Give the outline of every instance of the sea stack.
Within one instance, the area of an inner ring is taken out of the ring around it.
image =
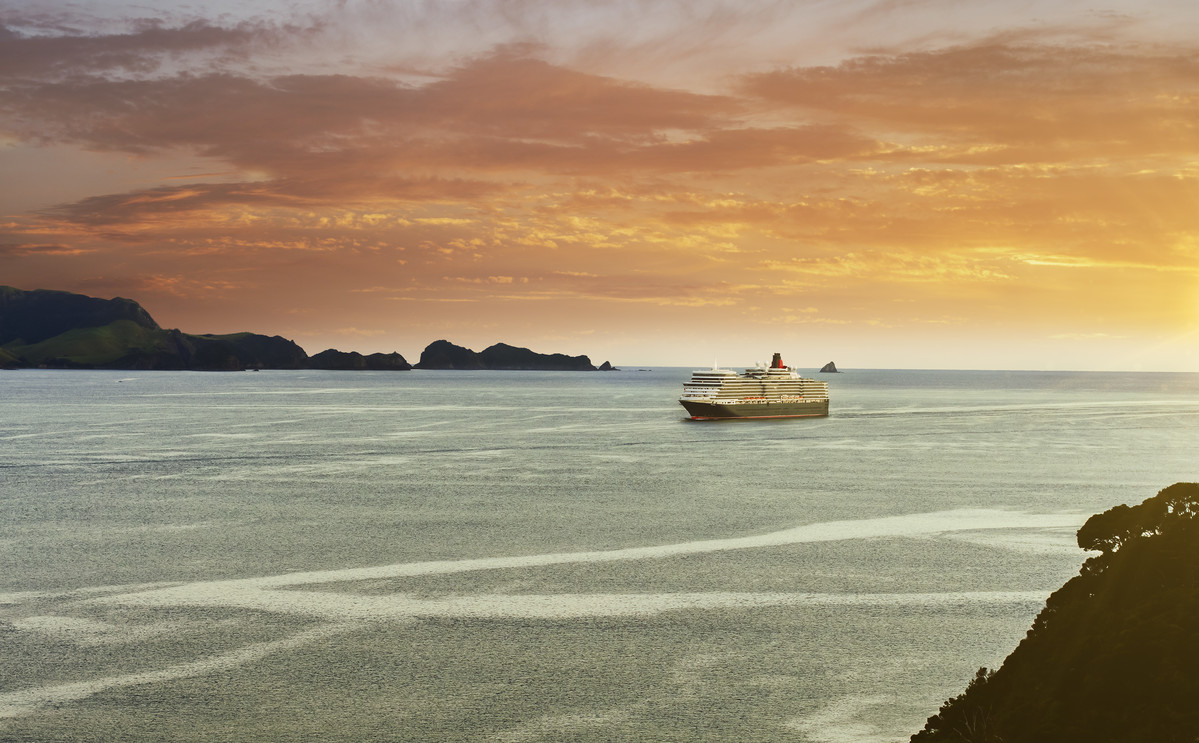
[[[840,373],[836,367],[834,362],[831,361],[820,369],[820,373]]]

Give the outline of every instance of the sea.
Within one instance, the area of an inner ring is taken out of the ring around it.
[[[0,741],[496,741],[782,741],[844,743],[905,741],[982,667],[995,668],[1020,641],[1049,594],[1076,573],[1088,554],[1078,549],[1074,532],[1093,513],[1146,499],[1176,481],[1199,481],[1199,374],[869,370],[817,375],[831,385],[831,415],[821,419],[695,422],[676,402],[690,369],[633,367],[614,372],[369,371],[155,372],[36,370],[0,372]]]

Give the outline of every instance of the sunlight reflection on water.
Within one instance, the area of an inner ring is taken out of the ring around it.
[[[687,369],[635,374],[355,373],[267,372],[251,375],[23,371],[5,378],[0,544],[0,733],[13,740],[162,739],[224,740],[248,729],[255,739],[588,740],[639,739],[886,741],[906,738],[982,665],[995,666],[1018,641],[1043,601],[1086,557],[1073,546],[1073,530],[1092,512],[1147,497],[1175,480],[1194,480],[1196,375],[1069,375],[962,372],[856,372],[832,378],[833,414],[825,420],[704,425],[686,421],[674,401]]]

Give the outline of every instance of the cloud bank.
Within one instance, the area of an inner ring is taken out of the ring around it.
[[[266,313],[301,341],[348,326],[381,333],[382,341],[478,331],[477,304],[507,326],[579,343],[578,332],[626,334],[645,310],[689,345],[688,327],[754,328],[751,338],[778,336],[757,303],[820,307],[818,322],[865,334],[881,323],[913,333],[953,316],[957,339],[979,335],[1167,337],[1194,333],[1199,317],[1193,298],[1199,239],[1194,232],[1199,48],[1176,33],[1191,15],[1166,3],[1079,17],[1066,3],[1000,22],[990,3],[950,12],[945,4],[850,3],[836,10],[805,3],[697,4],[687,12],[650,3],[499,3],[344,3],[335,14],[302,4],[268,5],[202,18],[169,8],[156,18],[72,6],[0,7],[0,158],[55,156],[9,193],[45,192],[40,207],[4,214],[1,257],[14,284],[72,289],[101,286],[160,306],[173,326],[247,312]],[[397,322],[375,303],[334,300],[381,285],[413,311]],[[329,307],[329,322],[270,308],[298,289]],[[187,304],[154,289],[163,277],[215,287]],[[123,182],[106,174],[149,162],[169,176]],[[55,200],[55,187],[83,175],[88,193]],[[560,302],[559,321],[544,324],[544,302]],[[489,276],[513,277],[503,289],[480,280]]]

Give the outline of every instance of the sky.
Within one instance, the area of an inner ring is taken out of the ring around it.
[[[710,366],[754,363],[777,352],[796,367],[1096,370],[1199,371],[1199,4],[1184,1],[740,0],[244,0],[238,1],[0,0],[0,285],[136,299],[163,325],[192,333],[256,332],[292,338],[307,350],[399,351],[412,362],[437,338],[479,350],[496,342],[632,365]]]

